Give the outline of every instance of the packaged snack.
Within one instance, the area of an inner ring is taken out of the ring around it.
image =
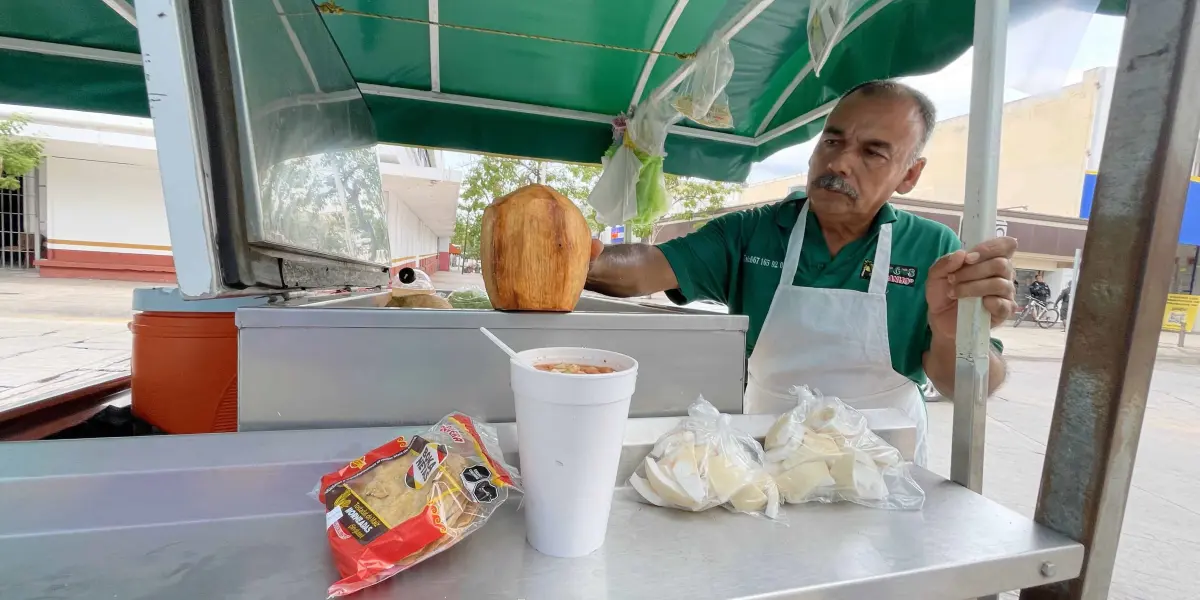
[[[630,485],[645,501],[655,505],[696,512],[722,505],[733,511],[761,515],[774,519],[779,518],[780,496],[776,485],[764,467],[762,448],[754,438],[734,428],[728,416],[721,413],[703,398],[699,398],[676,427],[662,436],[629,481]]]
[[[329,598],[345,596],[380,582],[452,546],[483,525],[514,488],[519,490],[517,471],[503,462],[495,432],[490,426],[459,413],[452,413],[421,435],[394,439],[322,478],[314,493],[326,508],[326,530],[336,566],[343,577],[329,588]]]

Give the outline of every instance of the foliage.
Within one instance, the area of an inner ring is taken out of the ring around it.
[[[540,183],[551,186],[580,206],[592,232],[602,231],[604,227],[596,221],[594,210],[586,204],[587,196],[601,172],[600,166],[572,165],[525,159],[491,156],[479,156],[467,169],[462,183],[455,231],[452,242],[460,248],[464,259],[478,259],[483,210],[491,203],[525,185]]]
[[[595,210],[585,201],[602,173],[602,168],[596,165],[561,164],[542,161],[491,156],[481,156],[469,165],[464,176],[453,243],[461,248],[462,256],[467,259],[478,259],[483,210],[493,201],[525,185],[533,183],[542,183],[553,187],[580,207],[592,231],[597,234],[605,229],[605,225],[597,222]],[[666,175],[667,190],[672,199],[670,218],[690,220],[710,216],[724,206],[725,201],[730,194],[740,189],[739,185]],[[630,225],[629,232],[641,239],[651,241],[661,226],[656,224],[642,226]]]
[[[5,120],[0,120],[0,168],[0,189],[16,190],[21,186],[18,177],[22,177],[35,169],[43,158],[43,146],[39,141],[23,139],[18,137],[30,120],[26,117],[21,115],[15,115]]]
[[[741,190],[741,185],[690,178],[667,174],[665,178],[666,188],[672,203],[667,216],[655,223],[631,225],[630,232],[639,239],[650,241],[654,239],[665,220],[679,220],[690,221],[710,217],[723,208],[727,199],[736,192]]]
[[[355,258],[377,262],[387,262],[390,258],[390,250],[384,242],[387,238],[387,223],[383,191],[374,147],[369,147],[294,158],[267,167],[260,186],[261,221],[264,235],[268,241],[298,247],[318,248]]]

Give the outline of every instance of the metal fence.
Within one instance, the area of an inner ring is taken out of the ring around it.
[[[39,221],[37,211],[38,206],[36,189],[29,190],[34,184],[33,178],[21,179],[21,185],[16,189],[0,189],[0,269],[33,269],[39,254],[39,237],[38,233]]]

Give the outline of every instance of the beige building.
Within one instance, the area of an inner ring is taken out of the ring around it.
[[[1058,93],[1032,97],[1005,104],[1003,113],[997,205],[999,209],[1024,210],[1034,213],[1079,218],[1084,181],[1097,132],[1095,126],[1097,114],[1104,110],[1106,69],[1095,69],[1085,73],[1082,82],[1062,88]],[[924,152],[928,162],[917,187],[906,197],[962,205],[965,186],[968,127],[968,116],[964,115],[939,122]]]

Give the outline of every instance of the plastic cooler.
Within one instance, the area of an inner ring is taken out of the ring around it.
[[[168,433],[182,434],[236,431],[238,422],[237,387],[238,357],[238,334],[233,313],[240,307],[266,305],[266,298],[237,298],[202,300],[184,300],[176,288],[141,288],[134,291],[133,302],[134,315],[130,327],[132,334],[132,409],[135,415]]]

